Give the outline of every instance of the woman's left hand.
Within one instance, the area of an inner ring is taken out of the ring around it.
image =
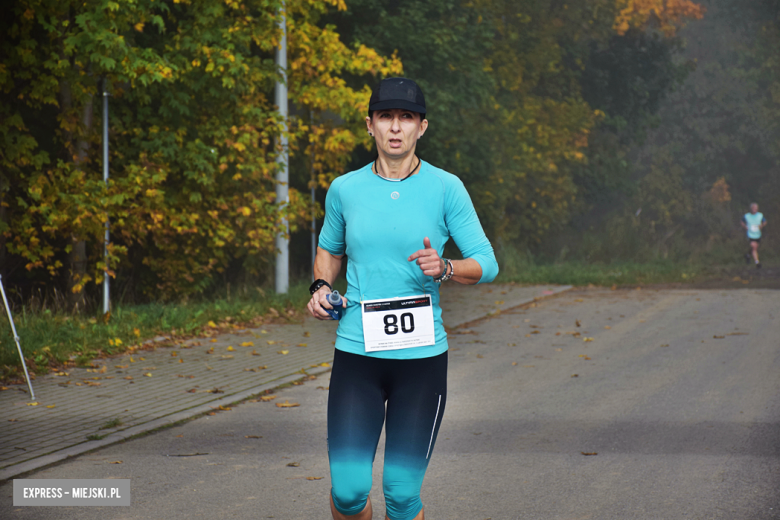
[[[416,260],[416,262],[423,272],[424,275],[430,276],[436,278],[444,274],[445,264],[443,260],[440,257],[436,249],[432,248],[429,238],[425,236],[423,243],[424,249],[419,250],[409,256],[408,261]]]

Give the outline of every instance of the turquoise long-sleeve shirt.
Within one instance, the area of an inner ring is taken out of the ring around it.
[[[351,353],[391,359],[415,359],[435,356],[446,351],[448,346],[439,304],[439,285],[429,276],[424,275],[416,262],[406,260],[410,255],[423,248],[423,238],[428,237],[440,256],[450,236],[465,257],[478,262],[482,269],[480,283],[491,282],[498,273],[498,266],[492,246],[485,235],[465,187],[457,177],[422,161],[419,172],[403,181],[390,181],[373,174],[371,164],[335,179],[327,193],[324,224],[319,237],[319,247],[334,255],[347,255],[347,288],[345,296],[348,302],[338,326],[336,348]],[[435,345],[369,353],[365,351],[360,301],[410,296],[431,294],[435,332]]]

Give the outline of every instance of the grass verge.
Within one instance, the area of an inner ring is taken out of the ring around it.
[[[686,263],[662,262],[637,263],[631,262],[620,262],[607,264],[570,261],[551,264],[533,264],[521,261],[506,261],[497,281],[502,282],[513,282],[525,284],[560,284],[580,286],[593,285],[601,286],[642,285],[649,284],[690,282],[697,281],[708,274],[706,266]]]
[[[94,359],[142,348],[145,341],[161,336],[177,341],[196,336],[203,336],[250,326],[258,326],[264,322],[297,319],[309,298],[308,289],[309,281],[291,285],[288,295],[280,295],[259,291],[253,296],[184,303],[153,303],[141,305],[115,307],[107,320],[102,316],[78,315],[44,309],[32,310],[24,308],[14,312],[14,321],[28,368],[34,373],[44,373],[59,367],[90,364]],[[0,380],[7,382],[20,381],[23,375],[16,345],[7,318],[0,321]]]

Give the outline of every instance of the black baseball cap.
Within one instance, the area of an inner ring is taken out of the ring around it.
[[[379,110],[396,109],[404,109],[424,115],[426,112],[425,100],[421,89],[413,80],[400,77],[383,79],[373,90],[369,103],[369,113]]]

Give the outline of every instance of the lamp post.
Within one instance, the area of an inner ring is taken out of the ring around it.
[[[283,1],[281,6],[277,23],[281,31],[282,36],[275,54],[277,68],[281,76],[275,87],[275,101],[284,125],[278,141],[281,152],[277,159],[279,166],[277,171],[276,200],[280,211],[286,208],[289,203],[288,185],[289,181],[289,173],[287,125],[288,109],[287,74],[287,40],[285,3]],[[282,218],[282,228],[276,237],[275,244],[277,252],[275,267],[275,289],[278,294],[287,294],[289,286],[289,245],[288,234],[289,228],[287,218]]]
[[[108,81],[105,77],[103,80],[103,179],[108,189],[109,171],[109,153],[108,132],[109,128],[108,109],[109,104]],[[109,273],[108,275],[109,267],[108,246],[110,238],[109,220],[106,214],[104,242],[104,250],[105,274],[103,284],[103,311],[104,315],[108,314],[110,310]]]

